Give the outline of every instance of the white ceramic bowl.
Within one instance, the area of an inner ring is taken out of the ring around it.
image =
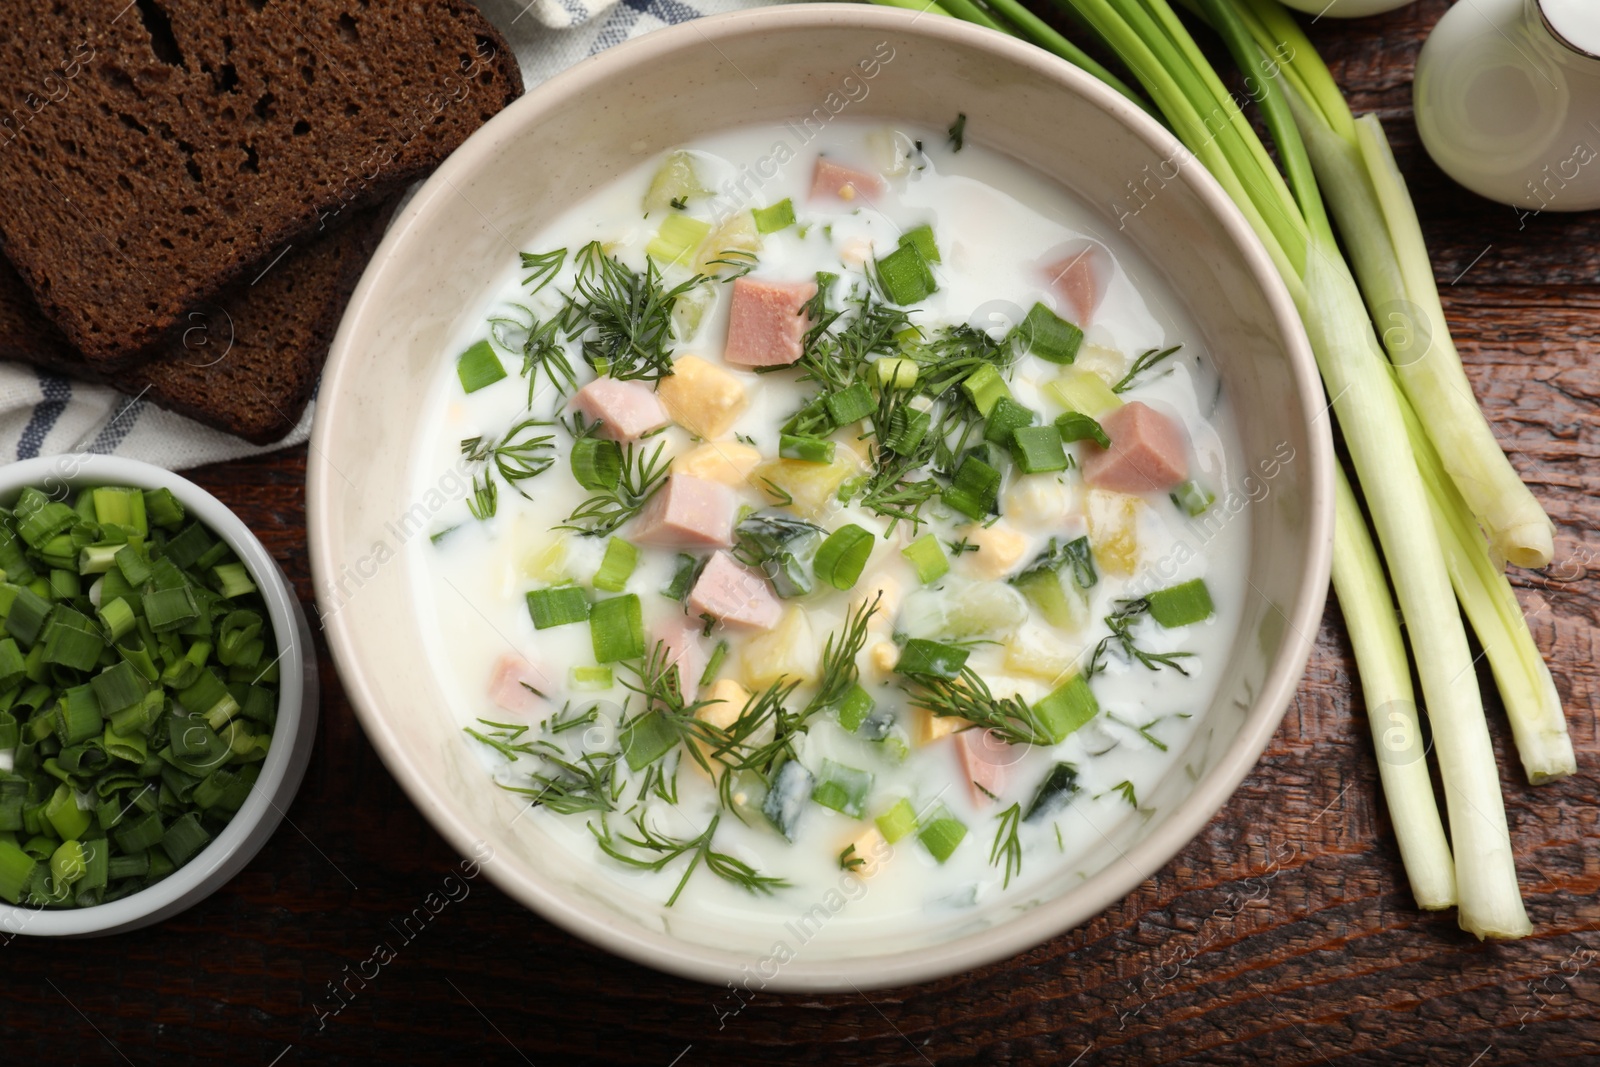
[[[231,547],[250,572],[262,594],[279,647],[281,687],[272,744],[254,788],[226,828],[184,866],[151,887],[111,903],[85,908],[46,909],[0,904],[0,936],[92,936],[132,930],[161,921],[198,903],[236,875],[270,838],[299,788],[315,740],[318,711],[317,663],[306,618],[286,577],[260,542],[231,510],[209,493],[176,473],[137,460],[92,454],[69,454],[26,460],[0,468],[0,502],[9,506],[24,487],[34,486],[53,496],[77,486],[121,485],[149,489],[167,487],[184,506],[188,516],[200,520]]]
[[[460,852],[494,856],[484,867],[506,893],[582,937],[636,961],[717,984],[741,979],[771,954],[778,923],[696,922],[574,863],[489,775],[451,717],[441,680],[430,670],[411,572],[427,542],[416,515],[443,505],[413,487],[425,482],[408,462],[446,348],[519,245],[566,206],[650,155],[719,128],[764,123],[780,138],[787,123],[848,95],[850,113],[943,128],[964,111],[968,138],[1054,176],[1133,242],[1187,304],[1240,413],[1245,462],[1293,454],[1273,476],[1253,479],[1261,502],[1240,506],[1233,520],[1251,523],[1250,601],[1204,735],[1175,762],[1203,768],[1196,781],[1178,773],[1144,801],[1158,814],[1113,826],[1084,871],[1061,871],[1028,910],[982,905],[947,922],[931,916],[920,940],[870,936],[842,948],[810,947],[761,981],[763,989],[826,990],[905,984],[959,971],[1027,949],[1095,915],[1159,869],[1216,813],[1256,760],[1278,723],[1303,669],[1326,596],[1331,542],[1331,447],[1321,390],[1297,314],[1263,250],[1219,186],[1162,127],[1092,78],[1027,44],[953,20],[875,7],[806,4],[706,19],[651,34],[587,60],[507,108],[446,161],[398,219],[368,268],[336,337],[321,390],[310,458],[307,519],[320,611],[344,684],[377,751],[423,812]],[[863,93],[859,61],[892,52]],[[1145,183],[1143,200],[1129,199],[1132,182]]]

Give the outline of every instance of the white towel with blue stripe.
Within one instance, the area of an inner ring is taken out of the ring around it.
[[[82,383],[20,365],[0,362],[0,455],[10,454],[17,459],[76,451],[111,453],[141,459],[175,470],[269,451],[305,442],[309,434],[315,401],[292,433],[273,446],[258,447],[104,386]],[[504,32],[520,62],[526,84],[530,88],[588,56],[646,32],[706,15],[765,5],[768,0],[480,0],[481,11]]]

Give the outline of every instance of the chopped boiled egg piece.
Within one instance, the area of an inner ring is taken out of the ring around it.
[[[1096,562],[1109,574],[1122,577],[1132,576],[1137,566],[1139,557],[1138,521],[1145,504],[1139,496],[1098,489],[1088,489],[1085,498],[1085,508],[1090,540]]]
[[[746,484],[752,472],[761,462],[761,454],[756,448],[738,441],[725,440],[704,442],[687,452],[673,458],[670,469],[674,475],[681,474],[717,482],[737,488]]]
[[[976,547],[978,551],[961,553],[961,558],[970,572],[984,579],[998,579],[1008,574],[1022,563],[1028,548],[1029,538],[1003,520],[999,520],[988,526],[978,525],[969,526],[961,532],[968,544]]]
[[[660,379],[657,395],[673,421],[698,436],[709,439],[720,437],[727,433],[749,404],[745,389],[735,375],[694,355],[686,355],[673,362],[673,374]]]
[[[818,676],[819,650],[808,613],[800,607],[791,607],[773,630],[749,640],[742,652],[742,677],[754,687],[763,688],[782,678],[803,683],[815,682]]]
[[[869,878],[877,873],[883,860],[890,854],[887,840],[876,826],[870,826],[849,842],[840,851],[841,866],[865,878]]]

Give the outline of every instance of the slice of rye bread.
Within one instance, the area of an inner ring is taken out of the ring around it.
[[[359,211],[324,236],[286,255],[253,284],[239,282],[206,306],[188,313],[180,340],[161,357],[124,370],[100,371],[75,351],[66,336],[40,311],[20,276],[0,258],[0,359],[24,362],[54,373],[105,384],[261,445],[278,441],[297,425],[312,394],[345,305],[381,236],[398,197]]]
[[[58,0],[17,5],[0,53],[0,244],[41,305],[90,365],[104,370],[148,354],[183,329],[183,315],[229,285],[260,270],[290,242],[300,242],[339,214],[376,202],[423,175],[523,90],[519,67],[501,35],[465,0]]]

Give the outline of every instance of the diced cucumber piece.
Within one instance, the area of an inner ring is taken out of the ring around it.
[[[920,536],[901,550],[903,556],[911,563],[920,581],[925,585],[934,581],[948,573],[950,567],[948,559],[942,545],[935,534],[930,532]]]
[[[1146,597],[1151,617],[1164,628],[1175,628],[1203,621],[1214,613],[1214,605],[1203,579],[1198,578],[1151,593]]]
[[[998,401],[1003,397],[1011,397],[1009,388],[1000,372],[994,365],[985,363],[969,374],[961,383],[961,388],[981,414],[987,418]]]
[[[777,772],[761,806],[762,813],[783,836],[792,841],[806,802],[811,796],[814,777],[802,764],[795,760],[788,760]]]
[[[646,245],[646,254],[663,263],[670,265],[686,261],[711,231],[709,222],[684,215],[672,214],[664,217],[657,233]]]
[[[612,669],[606,666],[575,666],[569,669],[569,681],[573,689],[583,691],[602,691],[611,689],[614,684],[614,675]]]
[[[1074,764],[1058,761],[1041,782],[1025,812],[1024,821],[1032,822],[1049,816],[1060,810],[1078,790],[1077,782],[1078,772]]]
[[[679,150],[669,154],[653,176],[643,201],[643,209],[647,214],[685,208],[689,200],[708,195],[710,191],[704,187],[699,179],[691,152]]]
[[[818,779],[812,789],[811,799],[823,806],[858,819],[864,814],[866,797],[871,788],[873,776],[870,772],[846,766],[829,759],[824,759]]]
[[[1086,615],[1086,605],[1082,597],[1067,590],[1059,573],[1047,568],[1028,571],[1012,580],[1012,584],[1035,606],[1050,625],[1063,629],[1075,629],[1083,622]]]
[[[1181,484],[1168,495],[1173,503],[1191,517],[1197,517],[1209,510],[1215,500],[1215,495],[1196,481],[1192,479]]]

